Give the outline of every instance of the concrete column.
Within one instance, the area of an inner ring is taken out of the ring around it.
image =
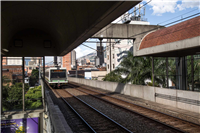
[[[43,108],[46,109],[45,106],[45,82],[44,84],[45,80],[45,56],[43,56],[43,78],[42,91],[42,96]],[[41,77],[40,76],[40,78],[41,78]],[[45,109],[45,111],[46,111],[46,110]]]
[[[181,71],[182,75],[181,73],[182,77],[181,75],[181,81],[182,85],[181,83],[182,87],[181,86],[182,90],[187,90],[187,58],[185,57],[181,57],[181,68],[182,66]]]
[[[185,58],[186,57],[177,57],[176,60],[176,68],[177,72],[176,73],[177,77],[176,79],[176,83],[178,87],[178,89],[185,90],[187,89],[187,62]]]
[[[169,82],[168,79],[169,81],[168,70],[168,57],[166,57],[166,70],[167,82],[167,88],[169,88]]]
[[[192,54],[191,57],[191,70],[192,76],[191,74],[192,78],[192,91],[194,91],[194,58]]]
[[[39,85],[41,85],[41,75],[40,62],[40,58],[39,60]]]
[[[110,46],[109,44],[110,48],[110,67],[109,65],[110,69],[110,73],[112,70],[111,68],[112,66],[111,58],[112,60],[111,55],[111,38],[110,40]]]
[[[176,85],[177,89],[180,89],[180,76],[181,78],[180,72],[180,68],[179,70],[180,66],[180,57],[176,57]]]
[[[0,91],[1,95],[1,102],[0,100],[1,108],[1,114],[3,112],[2,101],[2,91],[3,87],[2,78],[2,68],[3,70],[2,66],[3,56],[1,56],[1,69],[0,67],[1,71],[1,78],[0,82],[1,86],[1,91],[0,89],[1,93]]]
[[[152,81],[153,79],[152,83],[153,81],[153,87],[155,85],[154,76],[154,57],[152,57]]]
[[[24,63],[24,57],[22,57],[22,84],[23,88],[21,89],[23,89],[22,93],[23,99],[23,104],[22,102],[23,106],[23,111],[25,111],[25,86],[24,79],[25,81],[24,77],[24,73],[25,75],[24,70],[24,65],[25,61]]]

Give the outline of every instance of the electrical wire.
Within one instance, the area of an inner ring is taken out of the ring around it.
[[[197,10],[199,9],[197,8],[193,10],[188,12],[175,17],[171,19],[169,19],[165,21],[161,22],[156,25],[158,25],[162,23],[167,22],[174,19],[187,14]]]
[[[128,14],[128,16],[134,12],[138,11],[140,9],[150,3],[152,0],[149,1],[143,5],[139,8],[138,8],[134,11],[132,13]],[[104,31],[111,27],[112,25],[109,26],[105,28],[107,29],[101,30],[103,31],[98,34],[100,34]],[[121,21],[120,19],[119,21],[115,22],[117,23]]]

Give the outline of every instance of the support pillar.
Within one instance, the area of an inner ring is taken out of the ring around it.
[[[77,63],[77,59],[76,61],[76,78],[78,78],[78,71],[77,68],[78,70],[77,66],[78,67]]]
[[[24,74],[24,65],[25,61],[24,63],[24,57],[22,57],[22,87],[23,85],[22,90],[23,88],[22,92],[23,100],[22,106],[23,104],[23,111],[25,111],[25,84],[24,80],[25,82],[24,76],[25,72]]]
[[[39,85],[41,85],[41,75],[40,62],[41,60],[39,58]]]
[[[103,38],[99,38],[100,42],[100,53],[102,56],[103,51],[102,53],[103,50],[102,49],[102,42]]]
[[[176,60],[176,66],[177,74],[176,72],[177,77],[176,82],[177,85],[180,90],[186,90],[187,88],[187,62],[185,58],[186,57],[177,57]]]
[[[194,91],[194,58],[192,54],[191,57],[191,69],[192,83],[192,91]]]
[[[168,57],[166,57],[166,70],[167,82],[167,88],[169,88],[169,82],[168,69]]]
[[[110,48],[110,73],[112,71],[111,68],[112,64],[111,66],[111,58],[112,60],[111,55],[111,38],[110,41],[110,46],[109,44]]]
[[[45,56],[43,56],[43,84],[42,88],[43,88],[42,92],[42,96],[43,108],[46,109],[45,104]],[[40,78],[41,78],[41,77],[40,76]]]
[[[152,77],[153,87],[155,85],[154,76],[154,57],[152,57]]]
[[[181,83],[182,87],[181,86],[182,90],[187,90],[187,62],[186,57],[181,57],[181,68],[182,66],[181,73],[182,76],[181,77],[181,81],[182,85]]]
[[[1,69],[0,67],[1,71],[1,82],[0,80],[1,88],[1,93],[0,91],[1,95],[1,102],[0,100],[1,108],[1,115],[3,112],[3,108],[2,101],[3,99],[2,98],[2,94],[3,90],[2,92],[3,86],[2,77],[3,73],[2,75],[2,68],[3,70],[2,66],[3,56],[1,56]]]

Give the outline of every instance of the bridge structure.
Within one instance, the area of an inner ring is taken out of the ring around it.
[[[24,65],[26,57],[42,57],[42,67],[40,63],[40,65],[44,73],[45,69],[45,60],[44,56],[61,56],[66,54],[75,48],[94,34],[108,24],[113,21],[118,17],[128,10],[136,5],[142,1],[138,0],[139,1],[132,1],[128,2],[122,1],[101,1],[89,2],[51,1],[47,2],[33,1],[14,1],[10,2],[2,1],[1,6],[1,60],[4,60],[4,57],[23,57],[18,59],[22,68],[20,71],[21,73],[21,80],[23,84],[23,91],[20,99],[14,99],[23,101],[22,103],[22,107],[20,107],[20,111],[11,112],[2,110],[2,120],[17,119],[33,118],[37,118],[34,120],[39,123],[37,126],[39,132],[43,132],[51,126],[45,126],[45,118],[47,119],[49,115],[48,113],[44,113],[49,109],[54,109],[51,114],[51,119],[58,117],[59,113],[55,110],[54,105],[47,99],[48,95],[45,91],[44,83],[41,80],[42,86],[42,95],[43,107],[40,109],[28,110],[25,106],[27,102],[27,98],[25,97],[24,76],[25,72]],[[57,127],[63,125],[59,119],[54,119],[54,131],[58,132],[62,131],[65,132],[63,127]],[[1,91],[1,106],[5,102],[2,94],[3,84],[2,82]],[[3,65],[1,62],[1,72]],[[45,103],[49,101],[49,104]]]
[[[1,119],[6,120],[22,119],[27,123],[29,118],[36,120],[38,132],[71,132],[70,127],[66,127],[67,123],[63,118],[62,114],[58,106],[54,105],[43,81],[41,77],[40,78],[42,89],[42,108],[38,109],[27,109],[26,104],[25,89],[24,75],[25,71],[25,57],[41,57],[43,62],[38,64],[39,69],[43,69],[43,73],[45,70],[45,56],[61,56],[66,54],[78,46],[83,42],[89,38],[122,39],[134,39],[134,45],[133,52],[134,56],[152,56],[153,61],[154,63],[154,57],[168,57],[169,55],[178,57],[177,60],[177,70],[182,69],[177,75],[182,75],[177,82],[179,87],[176,89],[170,89],[164,88],[134,85],[89,80],[73,78],[69,78],[70,82],[86,85],[140,98],[146,100],[145,105],[150,101],[155,105],[161,104],[173,106],[174,116],[178,111],[179,109],[183,109],[177,114],[184,114],[179,117],[187,117],[187,120],[191,120],[195,118],[195,123],[199,124],[199,114],[200,109],[199,105],[200,99],[200,92],[184,91],[187,90],[186,77],[187,70],[184,56],[198,53],[200,48],[199,43],[200,36],[199,33],[199,17],[194,18],[173,26],[165,28],[166,27],[155,25],[142,25],[120,24],[108,24],[128,10],[142,1],[138,1],[113,1],[105,2],[101,1],[95,2],[36,2],[31,1],[29,2],[1,2],[2,19],[1,50],[2,61],[6,57],[21,57],[22,77],[22,94],[21,98],[22,104],[21,110],[17,111],[3,111],[3,107]],[[1,91],[1,105],[3,105],[4,97],[2,94],[3,88],[3,84],[2,82]],[[192,86],[192,90],[194,91],[195,82],[193,77]],[[179,39],[171,39],[175,36],[179,36]],[[1,73],[2,71],[3,64],[1,61]],[[160,108],[166,111],[162,105]],[[154,76],[154,70],[152,67],[152,72]],[[184,109],[189,111],[188,115]],[[169,108],[167,111],[172,112]],[[171,41],[167,41],[170,37]],[[45,77],[44,72],[42,77]]]

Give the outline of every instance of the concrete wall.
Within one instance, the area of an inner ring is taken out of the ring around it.
[[[107,71],[91,71],[91,77],[95,77],[104,76],[104,78],[107,73]]]
[[[46,108],[47,112],[46,112],[48,117],[46,118],[48,118],[45,122],[47,132],[65,133],[67,132],[68,133],[72,133],[72,131],[68,124],[67,123],[62,113],[57,105],[54,105],[54,104],[50,96],[48,91],[46,90],[45,94],[46,98]]]
[[[134,97],[138,97],[143,99],[155,102],[166,105],[169,105],[178,108],[183,109],[194,112],[199,113],[200,113],[200,92],[195,92],[180,90],[170,89],[162,88],[147,86],[138,85],[126,84],[121,83],[104,81],[90,80],[78,78],[76,78],[68,77],[69,81],[70,81],[86,85],[114,92],[117,92],[122,94],[129,95]]]

